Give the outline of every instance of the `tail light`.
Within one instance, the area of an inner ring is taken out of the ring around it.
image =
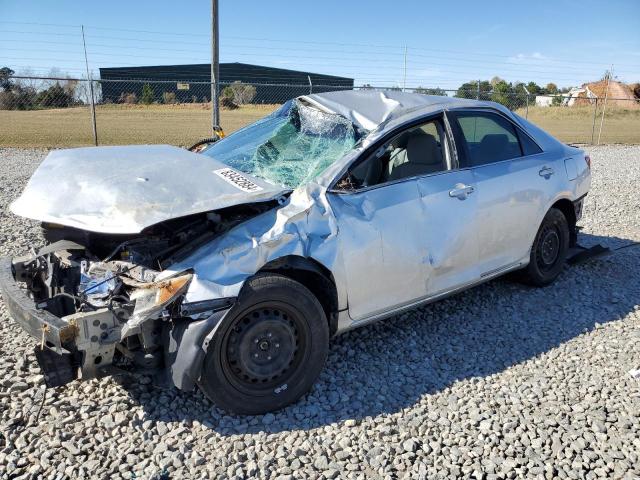
[[[591,159],[589,155],[585,155],[585,158],[584,156],[587,165],[590,171],[591,167]]]

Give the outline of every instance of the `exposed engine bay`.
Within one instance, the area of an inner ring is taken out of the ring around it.
[[[129,370],[140,372],[163,371],[170,332],[178,322],[190,322],[207,317],[217,310],[231,307],[230,299],[217,299],[195,305],[183,303],[183,296],[193,276],[193,272],[185,271],[158,281],[157,276],[169,266],[239,223],[274,207],[276,200],[230,207],[226,209],[166,221],[147,228],[139,234],[106,234],[46,223],[42,224],[46,246],[30,255],[13,258],[13,270],[16,282],[24,282],[37,308],[59,317],[75,329],[75,338],[64,345],[67,355],[62,356],[52,353],[50,360],[58,363],[46,372],[47,359],[39,358],[50,386],[62,385],[77,378],[87,379]],[[41,349],[40,356],[46,356],[47,349]],[[59,358],[64,358],[65,365],[59,365]]]

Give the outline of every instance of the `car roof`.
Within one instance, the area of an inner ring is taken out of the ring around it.
[[[406,116],[409,121],[413,116],[418,117],[427,113],[447,108],[484,106],[500,110],[504,108],[493,102],[489,102],[444,96],[427,95],[391,90],[345,90],[306,95],[298,98],[301,100],[329,112],[341,115],[352,121],[355,125],[368,131],[374,130],[382,124],[394,119]]]

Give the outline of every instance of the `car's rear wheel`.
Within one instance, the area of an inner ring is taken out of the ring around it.
[[[552,207],[546,214],[538,231],[532,246],[529,265],[523,272],[522,279],[527,283],[536,286],[545,286],[553,282],[562,271],[566,259],[570,241],[570,234],[567,219],[561,211]]]
[[[199,385],[207,396],[222,409],[241,414],[260,414],[279,409],[297,400],[310,389],[323,368],[327,356],[329,335],[328,323],[322,307],[313,294],[301,284],[285,276],[274,274],[259,274],[246,283],[236,303],[216,332],[208,348]]]

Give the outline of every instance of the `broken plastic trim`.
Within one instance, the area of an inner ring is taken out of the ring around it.
[[[181,303],[180,312],[181,315],[187,317],[208,312],[215,312],[230,308],[235,302],[235,297],[227,297],[208,300],[185,303]]]
[[[214,313],[206,319],[194,321],[184,319],[175,321],[171,330],[166,348],[166,366],[172,382],[178,388],[185,391],[192,391],[199,380],[210,341],[218,326],[227,314],[228,308]]]

